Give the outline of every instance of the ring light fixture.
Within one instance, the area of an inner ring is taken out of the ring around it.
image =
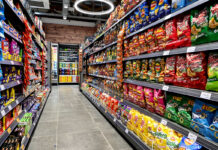
[[[77,0],[74,5],[74,7],[78,12],[89,15],[103,15],[110,14],[114,9],[114,5],[111,1],[107,0]],[[107,10],[99,12],[92,11],[88,11],[80,8],[79,5],[80,4],[84,2],[88,2],[87,1],[101,2],[102,3],[107,4],[110,8]]]

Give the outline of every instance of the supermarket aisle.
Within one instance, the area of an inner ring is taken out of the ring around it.
[[[31,150],[95,150],[130,150],[132,149],[129,145],[117,132],[108,122],[96,109],[79,91],[77,85],[63,85],[61,86],[53,86],[52,91],[43,112],[28,149]]]

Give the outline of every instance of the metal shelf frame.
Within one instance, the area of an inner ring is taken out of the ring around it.
[[[101,78],[112,80],[117,80],[117,78],[115,77],[111,77],[100,75],[88,74],[91,76]]]
[[[100,62],[92,63],[88,64],[89,66],[98,65],[110,63],[116,63],[118,61],[116,60],[107,60],[109,61]]]

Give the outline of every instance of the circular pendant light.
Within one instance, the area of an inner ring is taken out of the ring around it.
[[[107,0],[76,0],[75,4],[74,2],[74,7],[78,12],[89,15],[103,15],[110,14],[114,9],[114,5],[111,1]],[[80,8],[79,5],[80,4],[84,2],[94,2],[92,1],[96,2],[100,2],[105,4],[109,6],[109,9],[98,12],[92,11],[88,11]]]

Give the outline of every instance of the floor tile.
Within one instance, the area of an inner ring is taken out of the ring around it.
[[[29,145],[28,150],[56,150],[56,136],[46,136],[42,137],[35,137],[31,139],[31,143]]]
[[[49,122],[39,122],[39,124],[38,124],[34,134],[34,136],[52,136],[56,135],[57,125],[57,121],[53,121]]]

